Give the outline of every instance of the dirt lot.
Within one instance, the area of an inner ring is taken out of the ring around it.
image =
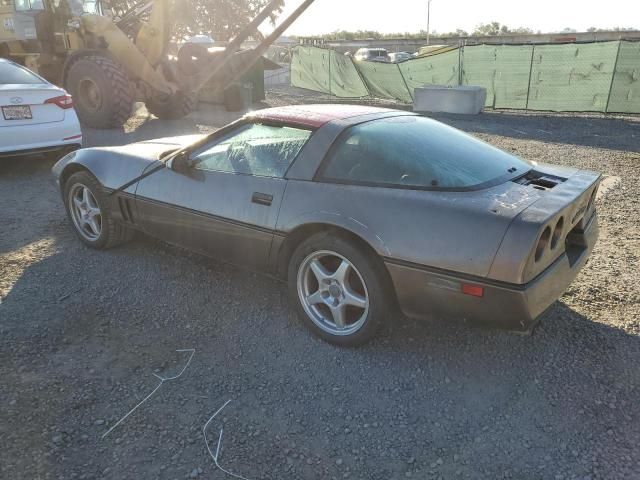
[[[293,315],[281,283],[141,237],[124,247],[105,252],[91,251],[75,239],[48,174],[53,161],[39,158],[0,161],[0,452],[0,477],[39,479],[144,479],[225,478],[208,455],[201,433],[206,420],[228,399],[233,399],[208,430],[215,451],[219,426],[225,424],[220,465],[251,479],[390,479],[401,478],[628,479],[640,476],[640,119],[488,113],[478,117],[439,117],[443,120],[528,159],[598,170],[622,180],[598,199],[602,237],[588,265],[562,299],[547,312],[533,337],[521,337],[438,319],[418,323],[395,317],[392,331],[364,349],[337,349],[312,338]],[[169,122],[147,118],[142,111],[122,131],[85,131],[87,145],[121,144],[147,138],[216,129],[231,118],[220,112],[201,112],[188,120]],[[190,355],[175,349],[197,350],[183,376],[167,383],[105,438],[101,436],[160,383],[152,374],[177,375]],[[268,99],[273,104],[309,100],[277,92]]]

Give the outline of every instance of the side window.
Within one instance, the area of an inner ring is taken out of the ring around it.
[[[406,173],[401,162],[392,155],[388,155],[384,143],[381,139],[371,135],[366,130],[359,127],[352,127],[339,141],[330,153],[325,167],[322,173],[323,177],[330,180],[344,181],[360,183],[368,183],[383,184],[387,183],[402,184]]]
[[[202,170],[270,177],[282,178],[290,165],[311,135],[311,131],[296,128],[272,126],[259,124],[250,124],[242,127],[234,133],[202,151],[195,156],[196,168]]]

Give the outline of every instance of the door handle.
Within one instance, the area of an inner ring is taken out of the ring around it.
[[[253,203],[266,206],[271,206],[272,204],[273,199],[273,195],[258,192],[254,192],[252,196],[252,203]]]

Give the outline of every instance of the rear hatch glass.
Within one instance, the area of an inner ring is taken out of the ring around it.
[[[471,190],[489,187],[522,176],[531,170],[530,164],[511,154],[496,148],[458,130],[431,119],[418,116],[399,116],[370,121],[347,129],[332,148],[321,173],[324,178],[349,183],[424,189],[449,190]]]

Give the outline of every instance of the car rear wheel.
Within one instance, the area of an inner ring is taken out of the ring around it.
[[[310,237],[299,246],[291,257],[288,274],[290,294],[297,307],[299,315],[312,332],[326,341],[343,346],[356,346],[365,343],[374,337],[385,320],[388,310],[387,291],[383,266],[379,260],[366,253],[354,243],[342,236],[323,233]]]
[[[133,236],[133,231],[115,222],[112,217],[109,208],[108,200],[99,182],[88,172],[79,172],[72,175],[65,184],[63,195],[67,212],[76,233],[82,242],[93,248],[106,249],[130,240]]]

